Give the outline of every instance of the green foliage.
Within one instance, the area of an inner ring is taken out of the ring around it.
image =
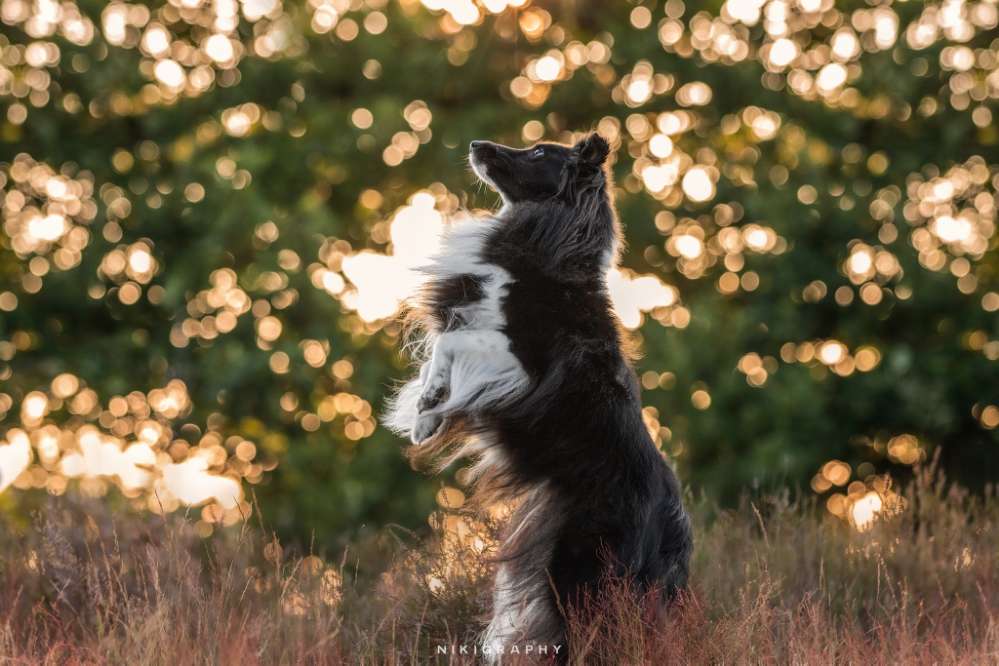
[[[614,136],[617,201],[629,244],[622,265],[675,287],[690,324],[671,305],[647,313],[640,331],[645,404],[657,409],[662,445],[692,487],[729,502],[746,486],[805,485],[830,458],[870,464],[857,479],[882,470],[904,475],[909,466],[891,451],[891,437],[913,435],[921,458],[938,446],[948,473],[973,487],[996,478],[999,335],[995,219],[997,171],[995,24],[972,22],[972,92],[961,92],[945,51],[959,42],[945,38],[918,49],[904,35],[925,8],[920,2],[897,4],[898,37],[882,48],[859,26],[864,53],[849,60],[849,82],[829,92],[794,83],[795,75],[817,75],[829,49],[784,69],[767,63],[765,27],[723,21],[751,54],[736,61],[692,39],[712,16],[680,3],[647,3],[654,20],[645,30],[626,3],[542,3],[464,27],[411,1],[353,3],[334,32],[317,34],[312,3],[287,3],[257,21],[241,16],[231,37],[245,52],[237,64],[204,64],[216,80],[202,90],[173,91],[152,73],[159,58],[135,46],[148,25],[129,27],[125,41],[109,44],[106,3],[80,2],[97,29],[93,40],[76,45],[61,35],[39,37],[12,19],[1,37],[4,70],[20,82],[31,70],[52,76],[43,95],[1,82],[0,161],[8,168],[22,152],[54,168],[89,173],[97,208],[78,264],[31,279],[30,261],[50,250],[16,251],[8,226],[0,236],[0,295],[17,303],[0,311],[0,430],[25,427],[19,405],[31,391],[46,390],[55,375],[69,372],[96,391],[101,401],[183,380],[193,407],[172,422],[162,448],[178,437],[194,445],[208,431],[252,441],[269,468],[252,488],[269,523],[289,537],[332,547],[368,527],[395,521],[415,527],[430,513],[434,483],[409,470],[398,450],[403,443],[383,429],[352,439],[344,416],[306,428],[325,398],[343,393],[368,401],[376,422],[392,382],[410,372],[400,352],[398,324],[366,321],[311,280],[316,265],[338,274],[342,254],[390,250],[384,224],[413,193],[438,183],[471,207],[495,205],[494,195],[479,193],[463,162],[468,141],[481,137],[519,145],[537,128],[556,141],[595,127]],[[917,176],[929,181],[973,159],[988,175],[954,210],[973,216],[983,248],[941,242],[921,251],[916,232],[933,224],[917,215]],[[189,307],[219,269],[231,269],[254,305],[229,332],[177,342],[177,328],[194,315]],[[677,184],[654,192],[640,166],[669,162],[650,157],[648,144],[662,113],[684,113],[691,127],[672,136],[680,172],[697,163],[714,172],[711,197],[699,203]],[[553,85],[534,80],[535,97],[517,96],[511,84],[535,59],[575,41],[604,44],[610,56],[562,73]],[[98,269],[116,246],[146,243],[159,268],[145,281],[133,280],[142,296],[126,306],[121,279]],[[844,2],[824,23],[794,10],[789,30],[802,50],[821,47],[865,8]],[[188,11],[152,2],[153,18],[196,51],[213,29],[207,7]],[[855,282],[844,267],[858,243],[894,258],[897,268]],[[843,343],[851,360],[866,345],[878,358],[868,371],[811,360],[829,340]],[[634,104],[620,82],[646,67],[669,80],[668,88]],[[723,230],[764,227],[780,251],[724,248]],[[750,106],[778,114],[774,138],[761,140],[741,118]],[[59,46],[55,64],[25,66],[24,45],[47,41]],[[414,155],[393,166],[384,152],[402,133],[420,143]],[[697,259],[676,254],[676,239],[696,228],[706,248]],[[415,130],[403,110],[418,99],[433,113],[429,130]],[[710,89],[708,105],[684,104],[677,90],[699,80]],[[385,32],[339,32],[348,20],[361,25],[374,12],[388,19]],[[245,136],[225,122],[225,112],[254,103]],[[737,368],[747,354],[757,354],[765,371],[757,387]],[[54,408],[48,419],[64,425],[100,417],[101,406],[82,415]],[[307,339],[328,345],[325,361],[315,368],[302,357]],[[277,53],[261,55],[261,36],[279,28],[287,38]],[[259,322],[270,314],[281,322],[280,337],[262,341]],[[673,20],[685,28],[682,39],[665,45],[660,28]],[[524,26],[532,11],[551,26],[537,35]],[[372,112],[370,129],[351,121],[357,108]],[[274,372],[274,353],[288,354],[287,372]],[[337,377],[332,366],[343,359],[354,370]],[[706,391],[711,405],[699,410],[694,392]],[[874,304],[863,302],[865,284],[878,293]],[[381,194],[374,206],[362,200],[367,189]],[[187,194],[192,182],[204,188],[203,198]],[[260,231],[268,221],[276,225],[276,239]],[[722,279],[743,280],[736,289],[722,289]],[[131,204],[126,212],[112,209],[121,196]],[[850,303],[838,303],[837,289],[849,291]],[[796,359],[805,342],[815,350]]]

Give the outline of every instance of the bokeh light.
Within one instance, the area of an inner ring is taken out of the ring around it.
[[[998,399],[985,380],[999,358],[996,209],[999,175],[994,152],[999,73],[995,34],[999,13],[994,2],[885,2],[851,5],[820,0],[729,0],[710,7],[674,0],[659,5],[566,7],[527,0],[239,0],[101,4],[1,0],[0,137],[10,149],[0,164],[0,489],[121,493],[134,507],[162,512],[200,505],[205,525],[231,524],[249,513],[246,491],[286,464],[291,487],[316,466],[336,475],[342,513],[371,511],[386,496],[358,489],[344,470],[390,468],[391,440],[376,421],[390,379],[405,373],[397,351],[406,335],[398,320],[449,225],[495,201],[464,174],[464,144],[476,137],[510,142],[571,141],[592,128],[614,147],[615,195],[629,242],[622,264],[607,276],[616,316],[645,357],[637,362],[646,403],[643,418],[658,446],[696,482],[725,488],[775,476],[808,480],[833,514],[862,531],[902,506],[884,473],[907,474],[940,447],[984,448],[999,429]],[[857,394],[847,426],[812,447],[771,434],[779,428],[760,419],[789,394],[803,402],[778,413],[793,429]],[[730,417],[744,451],[718,453],[717,414]],[[467,547],[475,526],[452,520],[447,528]],[[717,461],[732,455],[749,471],[718,471]],[[875,413],[888,394],[896,399],[898,418]],[[111,369],[101,378],[90,356]]]

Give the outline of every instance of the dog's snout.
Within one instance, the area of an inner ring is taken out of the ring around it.
[[[469,154],[480,159],[486,159],[493,156],[495,154],[495,150],[490,149],[494,147],[491,142],[483,140],[475,140],[470,142]]]

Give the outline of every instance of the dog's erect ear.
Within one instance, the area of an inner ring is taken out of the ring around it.
[[[603,137],[596,133],[592,133],[588,136],[576,143],[573,149],[578,155],[580,161],[591,165],[595,167],[599,167],[603,165],[609,155],[610,147],[608,143]]]

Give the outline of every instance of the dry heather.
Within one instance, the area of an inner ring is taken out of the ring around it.
[[[442,560],[441,547],[386,533],[333,561],[290,555],[255,528],[236,529],[203,542],[180,517],[166,521],[108,516],[92,506],[72,504],[63,497],[28,528],[0,527],[0,664],[329,664],[474,663],[474,656],[437,656],[437,645],[473,644],[482,621],[489,571],[478,558]],[[905,491],[907,510],[861,534],[828,516],[813,502],[771,496],[726,512],[693,500],[697,540],[691,593],[664,617],[633,601],[622,585],[610,585],[595,605],[597,621],[571,620],[574,663],[644,664],[832,664],[979,664],[999,661],[999,548],[999,503],[991,491],[975,497],[924,472]]]

